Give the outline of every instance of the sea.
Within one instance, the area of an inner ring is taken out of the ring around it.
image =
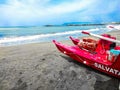
[[[96,34],[102,34],[110,31],[111,30],[107,28],[106,25],[81,25],[79,26],[22,26],[6,27],[0,27],[0,47],[9,46],[19,45],[31,43],[49,42],[52,42],[52,40],[62,41],[65,40],[69,40],[69,36],[75,37],[76,38],[84,36],[86,36],[80,32],[82,31],[86,31]]]

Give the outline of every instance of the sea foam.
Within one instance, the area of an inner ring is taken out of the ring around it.
[[[26,36],[12,37],[14,36],[10,37],[6,37],[0,38],[0,45],[3,46],[7,46],[21,44],[27,43],[40,42],[50,41],[54,39],[63,40],[63,38],[70,36],[79,36],[80,38],[81,34],[81,31],[84,31],[82,30],[75,30],[71,31],[68,31],[55,33],[43,34],[36,35]],[[92,32],[100,32],[100,29],[98,28],[94,29],[85,30],[85,31]]]

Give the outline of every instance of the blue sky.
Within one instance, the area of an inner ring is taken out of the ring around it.
[[[13,26],[34,25],[38,26],[36,25],[54,24],[62,24],[65,22],[119,22],[120,20],[120,0],[0,0],[0,26]]]

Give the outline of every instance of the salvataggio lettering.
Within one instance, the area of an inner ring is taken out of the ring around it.
[[[120,76],[120,71],[106,66],[101,64],[95,63],[94,62],[94,66],[105,71],[112,73],[116,75]]]

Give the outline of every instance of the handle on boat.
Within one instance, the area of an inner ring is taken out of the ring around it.
[[[90,35],[90,33],[85,31],[82,31],[83,34],[87,34]]]
[[[110,25],[109,28],[114,28],[114,27]]]
[[[109,27],[109,28],[113,29],[120,30],[120,29],[117,28],[111,25],[107,27]]]

